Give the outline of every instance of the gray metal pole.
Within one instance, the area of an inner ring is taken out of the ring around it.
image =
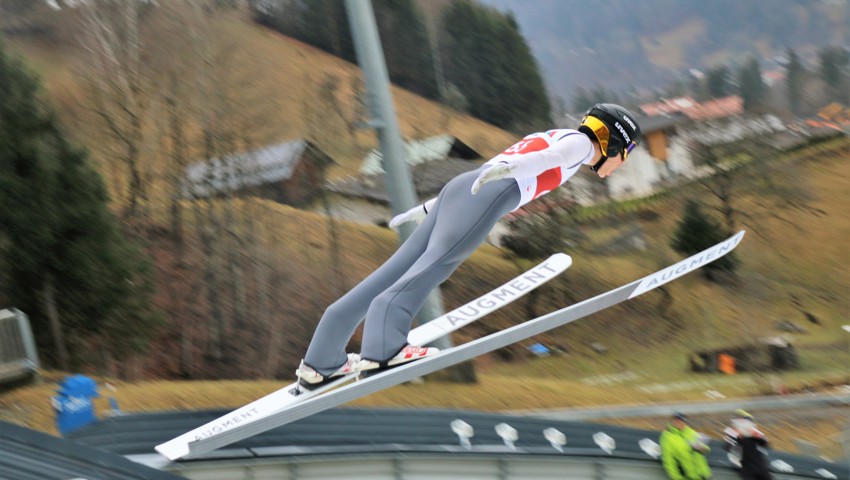
[[[358,62],[363,72],[369,100],[368,105],[371,118],[369,123],[377,132],[382,153],[382,161],[385,174],[385,182],[392,210],[396,214],[407,211],[418,203],[410,173],[404,155],[403,141],[395,112],[391,94],[389,77],[370,0],[346,0],[345,3]],[[429,296],[419,314],[421,319],[431,320],[444,312],[439,290],[435,289]],[[400,230],[401,241],[406,240],[416,226],[405,223]],[[446,348],[451,346],[450,338],[446,337],[434,343],[437,347]]]
[[[357,58],[363,72],[365,83],[369,96],[370,123],[376,130],[379,138],[383,159],[383,164],[387,189],[394,214],[402,213],[418,203],[413,186],[413,182],[404,159],[403,143],[392,100],[389,78],[370,0],[346,0],[346,6]]]

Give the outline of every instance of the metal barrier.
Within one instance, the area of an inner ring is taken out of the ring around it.
[[[29,377],[34,376],[39,368],[39,363],[34,340],[28,317],[22,311],[12,308],[0,310],[0,385]]]

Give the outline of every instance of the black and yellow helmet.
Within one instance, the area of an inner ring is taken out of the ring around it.
[[[623,160],[627,159],[628,154],[637,146],[642,139],[641,132],[634,115],[625,108],[616,104],[600,103],[593,106],[586,111],[578,129],[598,142],[602,152],[602,159],[596,164],[591,167],[594,171],[598,169],[608,157],[615,156],[621,152],[623,153]]]
[[[733,414],[733,418],[738,419],[743,419],[747,420],[754,421],[754,419],[752,415],[746,411],[742,409],[736,409]]]

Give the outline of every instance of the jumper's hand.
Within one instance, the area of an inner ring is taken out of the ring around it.
[[[427,214],[422,205],[418,205],[405,212],[395,216],[390,220],[389,225],[390,228],[396,228],[405,223],[413,221],[417,224],[421,223]]]
[[[516,165],[505,163],[499,163],[481,172],[471,187],[471,192],[474,196],[485,183],[505,178],[516,168]]]

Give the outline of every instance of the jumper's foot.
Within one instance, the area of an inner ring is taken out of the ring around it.
[[[298,387],[303,389],[312,390],[328,384],[348,375],[359,373],[360,358],[358,354],[349,353],[347,356],[347,361],[335,371],[327,376],[323,375],[308,365],[302,360],[296,372],[296,376],[298,380]]]
[[[395,367],[417,360],[437,355],[441,351],[437,348],[433,347],[415,347],[406,345],[394,356],[387,360],[381,361],[366,359],[361,360],[359,366],[359,372],[368,374],[374,373]]]

